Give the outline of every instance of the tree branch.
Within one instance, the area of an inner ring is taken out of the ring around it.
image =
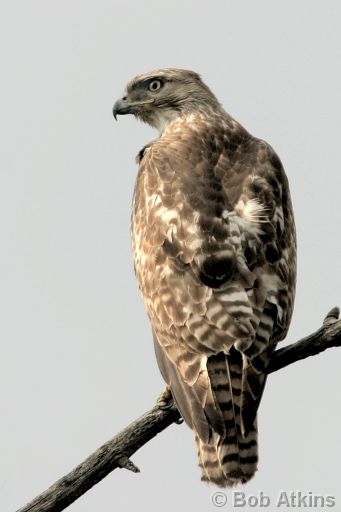
[[[140,472],[129,457],[160,432],[181,418],[179,413],[172,402],[168,407],[161,409],[158,404],[102,446],[68,474],[63,477],[28,504],[21,508],[18,512],[59,512],[63,510],[76,500],[116,468],[123,468],[136,472]],[[268,370],[268,374],[277,371],[295,362],[317,354],[329,348],[341,346],[341,320],[339,320],[339,308],[333,308],[326,317],[321,328],[312,334],[295,343],[275,351]]]
[[[341,346],[341,320],[339,320],[340,311],[338,307],[334,307],[326,316],[321,327],[317,331],[295,343],[279,349],[275,351],[270,363],[268,374],[281,369],[291,364],[311,356],[317,355],[329,348]]]

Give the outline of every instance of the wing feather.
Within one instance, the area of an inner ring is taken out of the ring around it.
[[[153,325],[155,351],[162,375],[171,388],[176,402],[185,421],[197,433],[199,445],[209,453],[215,442],[217,457],[234,458],[237,444],[243,451],[249,442],[256,447],[256,414],[265,384],[266,369],[275,346],[286,334],[290,321],[295,290],[296,250],[295,229],[288,185],[281,162],[270,146],[239,129],[227,136],[225,128],[211,125],[205,128],[182,125],[180,130],[168,131],[141,156],[139,173],[135,193],[133,216],[133,241],[136,269],[142,292]],[[224,447],[224,438],[227,434],[231,401],[234,432],[227,437],[236,439],[231,449]],[[222,366],[220,377],[214,370]],[[219,471],[226,471],[221,460]],[[222,390],[220,378],[227,384]],[[233,366],[234,382],[229,373]],[[252,470],[257,462],[254,454]]]

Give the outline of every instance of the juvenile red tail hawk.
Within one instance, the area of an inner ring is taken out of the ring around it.
[[[221,486],[230,486],[248,481],[256,472],[258,459],[256,414],[266,379],[266,369],[277,342],[286,336],[292,314],[296,276],[296,250],[295,227],[287,178],[277,155],[267,143],[252,136],[224,110],[214,95],[195,72],[178,69],[163,69],[138,76],[129,82],[124,97],[115,103],[114,116],[130,113],[159,130],[160,137],[145,146],[138,155],[139,170],[135,188],[132,219],[132,238],[136,272],[153,330],[156,355],[161,373],[170,387],[177,405],[185,421],[194,431],[199,450],[199,464],[202,469],[203,479]]]

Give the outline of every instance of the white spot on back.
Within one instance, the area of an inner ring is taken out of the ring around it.
[[[242,218],[252,223],[262,223],[267,222],[268,218],[267,213],[267,209],[256,197],[247,201],[246,204],[242,199],[236,204],[235,210]]]

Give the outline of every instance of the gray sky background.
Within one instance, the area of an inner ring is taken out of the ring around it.
[[[251,133],[270,142],[281,157],[290,181],[298,229],[299,262],[296,306],[288,341],[294,341],[316,329],[331,306],[341,305],[340,288],[340,120],[341,63],[340,1],[202,1],[140,2],[60,0],[2,1],[0,8],[1,70],[0,247],[0,507],[2,512],[12,512],[56,480],[113,435],[152,406],[163,386],[153,353],[151,333],[133,271],[129,232],[131,199],[136,172],[135,154],[156,132],[127,116],[114,123],[111,108],[131,76],[159,67],[183,67],[198,71],[224,105]],[[338,510],[341,505],[339,473],[340,445],[340,351],[334,349],[270,376],[259,415],[260,461],[258,474],[244,489],[249,495],[261,490],[275,498],[279,490],[299,490],[336,496]],[[114,472],[68,509],[74,512],[151,510],[179,510],[214,511],[210,497],[215,488],[201,483],[193,435],[185,425],[170,427],[132,457],[142,471],[139,476],[122,470]]]

